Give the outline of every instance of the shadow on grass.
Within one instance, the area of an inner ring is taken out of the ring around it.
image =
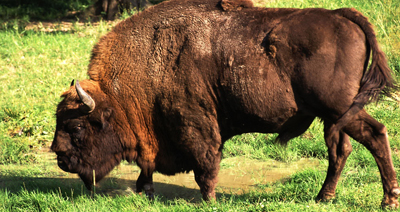
[[[16,195],[23,191],[46,193],[56,193],[66,197],[71,197],[76,198],[79,196],[84,196],[91,197],[91,191],[87,190],[82,181],[78,178],[56,178],[58,177],[49,178],[37,177],[3,176],[0,175],[0,191],[6,191],[9,193]],[[184,199],[189,202],[198,203],[202,201],[201,192],[197,189],[189,188],[182,186],[171,184],[154,182],[155,194],[159,200],[163,201],[172,200],[180,198]],[[117,196],[126,196],[136,194],[135,190],[136,180],[128,180],[110,177],[105,179],[96,186],[96,195],[102,195],[114,197]],[[217,193],[217,198],[228,197],[232,195],[223,193]]]
[[[89,0],[65,0],[61,1],[47,0],[3,0],[2,5],[3,5],[0,9],[1,13],[0,18],[7,20],[10,19],[21,19],[30,21],[31,20],[51,20],[65,18],[65,17],[69,18],[74,17],[75,13],[80,12],[84,10],[89,7],[93,3]]]
[[[19,32],[30,30],[45,32],[51,32],[55,31],[60,32],[74,32],[76,28],[83,27],[88,23],[95,25],[103,20],[100,14],[95,16],[93,6],[94,1],[90,0],[65,0],[61,1],[47,0],[1,0],[5,2],[0,3],[0,30],[16,30]]]
[[[86,195],[90,193],[84,186],[80,179],[76,178],[77,179],[71,178],[47,178],[37,177],[39,178],[31,177],[7,176],[0,176],[0,190],[6,190],[10,193],[17,194],[23,190],[30,191],[36,191],[46,193],[52,193],[50,192],[60,193],[60,191],[63,195],[70,196]]]

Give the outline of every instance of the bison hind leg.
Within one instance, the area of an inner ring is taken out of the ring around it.
[[[396,174],[393,163],[391,153],[386,127],[367,114],[365,110],[361,110],[343,129],[343,131],[360,143],[364,145],[371,153],[375,159],[379,169],[381,177],[384,193],[384,198],[382,202],[382,206],[386,207],[387,206],[395,208],[399,207],[398,197],[400,194],[400,188],[397,179]]]
[[[325,139],[326,145],[328,148],[329,161],[329,165],[326,178],[324,183],[316,199],[317,202],[322,201],[329,201],[335,197],[335,192],[338,181],[345,164],[348,157],[352,151],[352,146],[349,139],[349,136],[345,133],[341,131],[337,130],[336,126],[329,121],[325,121],[324,125]]]

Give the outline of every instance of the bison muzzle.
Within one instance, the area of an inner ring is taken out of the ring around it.
[[[172,0],[161,3],[123,21],[101,39],[93,49],[88,74],[90,79],[75,83],[62,95],[63,99],[57,108],[57,123],[55,135],[51,148],[57,155],[58,165],[62,170],[78,174],[89,190],[93,179],[100,180],[123,160],[135,163],[142,169],[135,188],[152,197],[154,191],[152,175],[155,171],[168,175],[194,170],[196,181],[205,200],[214,199],[221,154],[225,141],[235,135],[249,132],[278,133],[277,141],[284,144],[291,139],[304,133],[317,116],[324,122],[325,141],[329,151],[329,166],[326,179],[316,199],[323,200],[333,198],[339,177],[352,148],[349,137],[363,144],[374,156],[380,171],[384,194],[383,205],[398,207],[398,196],[400,192],[393,166],[386,127],[367,114],[363,108],[365,104],[378,100],[381,95],[389,95],[396,87],[383,52],[379,49],[373,27],[362,14],[353,9],[278,9],[253,7],[249,0]]]

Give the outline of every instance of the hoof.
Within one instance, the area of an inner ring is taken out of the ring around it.
[[[150,200],[154,200],[154,189],[152,184],[148,184],[144,185],[144,190],[146,195]]]
[[[328,202],[335,198],[335,194],[331,194],[327,193],[321,194],[322,193],[318,194],[318,195],[315,200],[316,200],[317,204],[319,202]]]
[[[216,196],[215,192],[211,192],[207,194],[203,194],[203,200],[209,202],[216,201]]]
[[[395,201],[397,202],[390,203],[382,202],[381,206],[383,207],[381,208],[388,209],[397,209],[399,208],[399,204],[397,200]]]
[[[381,204],[382,207],[386,209],[395,209],[399,208],[398,196],[400,193],[400,188],[393,188],[391,194],[387,195],[386,195]]]

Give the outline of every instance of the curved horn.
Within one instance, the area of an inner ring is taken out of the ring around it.
[[[83,109],[85,113],[91,113],[95,108],[95,102],[90,96],[90,95],[85,92],[80,85],[78,80],[76,80],[76,85],[75,85],[77,93],[83,103],[84,103],[85,107],[81,109]]]

